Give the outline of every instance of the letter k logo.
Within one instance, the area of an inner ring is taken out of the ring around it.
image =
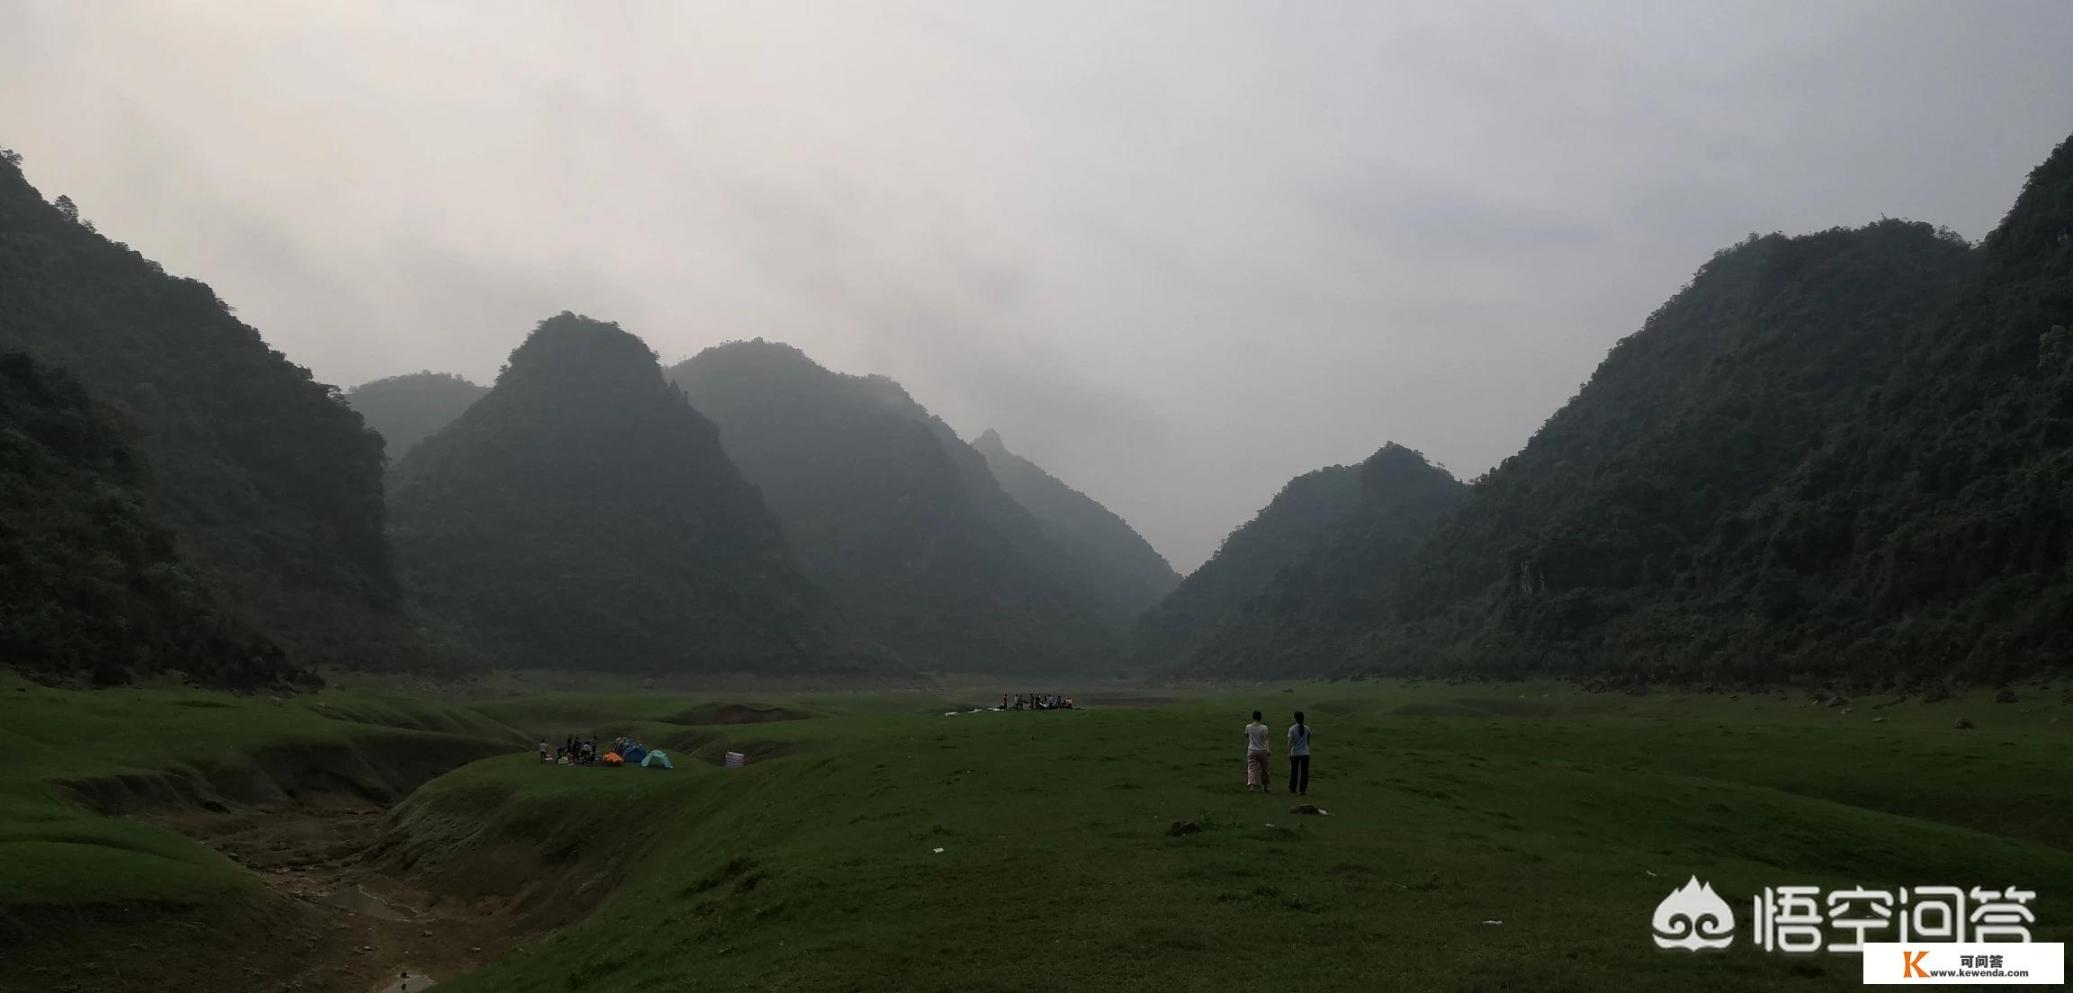
[[[1915,952],[1909,952],[1903,949],[1902,953],[1904,962],[1903,978],[1909,979],[1916,978],[1930,978],[1928,974],[1922,969],[1920,963],[1928,954],[1927,950]]]

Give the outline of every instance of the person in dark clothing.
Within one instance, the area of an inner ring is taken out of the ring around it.
[[[1309,776],[1311,736],[1303,711],[1294,713],[1295,723],[1288,729],[1287,740],[1289,747],[1289,790],[1300,795],[1306,795]]]

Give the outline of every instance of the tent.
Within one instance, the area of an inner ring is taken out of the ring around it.
[[[639,764],[643,767],[658,767],[664,769],[672,769],[673,765],[666,753],[660,750],[648,751]]]
[[[618,752],[609,752],[603,756],[602,761],[606,766],[619,766],[624,764],[624,759]]]
[[[630,763],[640,763],[648,752],[644,747],[638,744],[629,745],[621,754],[624,760]]]

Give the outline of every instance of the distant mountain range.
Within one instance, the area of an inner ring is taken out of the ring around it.
[[[347,390],[343,399],[385,440],[385,453],[391,465],[400,460],[421,441],[454,420],[490,390],[457,375],[425,371],[375,380]]]
[[[1926,224],[1890,220],[1796,237],[1757,236],[1722,251],[1629,336],[1519,453],[1468,485],[1402,445],[1297,478],[1185,581],[1122,519],[986,433],[969,443],[889,378],[832,373],[793,347],[759,339],[719,345],[665,372],[642,341],[615,325],[566,313],[540,323],[489,390],[436,372],[382,379],[341,395],[274,351],[207,288],[100,236],[67,199],[46,203],[6,154],[0,161],[0,651],[9,665],[49,678],[111,683],[168,670],[217,686],[311,685],[315,667],[537,666],[638,672],[943,670],[1026,674],[1149,671],[1220,678],[1384,673],[1559,674],[1626,682],[2001,680],[2073,659],[2073,141],[2036,169],[2003,223],[1978,246]]]
[[[1041,467],[1009,450],[997,432],[988,428],[972,444],[986,459],[987,465],[1004,492],[1032,514],[1050,541],[1080,561],[1073,571],[1087,582],[1096,600],[1110,610],[1116,623],[1127,625],[1177,587],[1180,577],[1165,559],[1123,519],[1097,501],[1055,477]]]
[[[1046,513],[1066,516],[1041,518],[1011,496],[982,455],[889,379],[831,373],[791,346],[757,339],[710,348],[669,371],[695,405],[718,423],[725,448],[770,504],[807,574],[827,590],[863,633],[911,665],[926,669],[1031,672],[1089,669],[1112,662],[1116,634],[1147,598],[1133,550],[1110,556],[1090,554],[1079,537],[1089,510],[1022,472],[1017,484],[1042,493]]]

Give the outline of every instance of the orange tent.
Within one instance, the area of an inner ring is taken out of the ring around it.
[[[608,752],[602,758],[602,762],[608,766],[619,766],[623,765],[624,761],[623,757],[617,752]]]

